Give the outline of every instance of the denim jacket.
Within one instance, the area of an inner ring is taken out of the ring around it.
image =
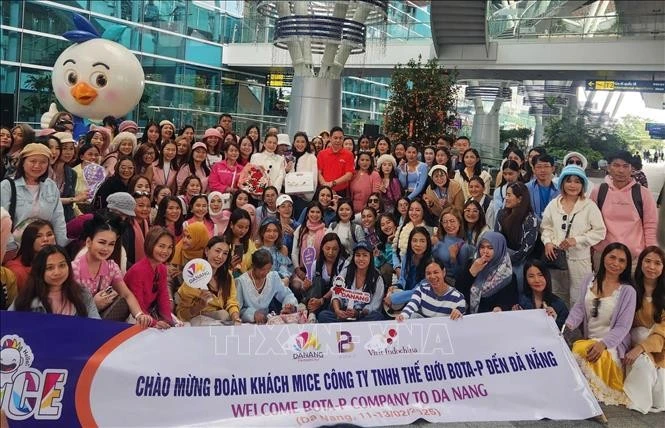
[[[68,242],[66,231],[66,225],[63,208],[60,199],[60,193],[57,184],[52,180],[48,178],[39,183],[38,207],[33,215],[33,196],[25,184],[25,179],[22,177],[15,180],[16,190],[16,211],[13,219],[13,224],[15,227],[23,221],[32,217],[50,221],[53,226],[56,238],[57,244],[62,246],[66,246]],[[8,180],[3,180],[0,184],[0,205],[9,211],[11,195],[11,185]],[[7,246],[8,250],[15,250],[19,246],[11,235]]]

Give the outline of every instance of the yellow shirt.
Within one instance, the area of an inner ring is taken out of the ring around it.
[[[234,279],[231,276],[231,283],[229,297],[224,301],[221,291],[213,298],[201,312],[203,315],[207,312],[213,312],[221,310],[226,310],[230,316],[239,312],[239,304],[237,298],[237,293]],[[194,305],[194,301],[200,296],[202,290],[197,289],[183,283],[177,291],[179,302],[176,313],[179,319],[184,321],[188,321],[193,317],[190,310]]]
[[[8,308],[13,302],[17,295],[17,287],[16,278],[13,272],[7,268],[1,265],[0,270],[0,281],[5,287],[7,291],[7,300],[5,303]],[[5,308],[0,308],[1,309],[7,309]]]

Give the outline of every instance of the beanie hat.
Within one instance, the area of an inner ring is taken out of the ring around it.
[[[376,164],[379,169],[384,162],[389,162],[394,166],[392,167],[396,169],[397,163],[395,159],[392,155],[388,154],[384,154],[379,157]]]
[[[135,216],[135,208],[136,204],[135,200],[129,193],[125,192],[117,192],[112,194],[107,197],[107,208],[115,210],[123,214],[133,217]]]
[[[166,125],[170,125],[174,130],[176,129],[174,124],[170,121],[165,119],[165,120],[160,121],[159,124],[160,128]]]
[[[109,148],[110,152],[117,151],[120,143],[126,140],[130,140],[132,143],[132,154],[136,150],[137,144],[137,140],[136,136],[132,133],[127,131],[124,131],[119,133],[116,137],[114,137],[111,144]]]
[[[71,133],[67,132],[57,132],[53,134],[52,135],[52,136],[58,139],[62,143],[72,143],[76,144],[76,139],[75,141]]]
[[[567,164],[568,160],[572,157],[576,157],[580,159],[582,163],[581,167],[583,168],[581,169],[586,169],[588,165],[588,161],[586,157],[580,153],[572,151],[573,152],[569,152],[564,156],[563,161],[564,166]]]
[[[39,143],[30,143],[25,146],[21,151],[19,155],[20,159],[23,159],[31,156],[42,155],[50,159],[52,156],[51,150],[45,144]]]
[[[138,132],[138,126],[135,121],[128,120],[124,120],[126,121],[121,122],[118,129],[120,133],[121,132],[128,131],[129,133],[132,128],[134,131],[134,133]]]
[[[565,181],[568,176],[577,176],[582,180],[585,194],[588,190],[589,186],[589,181],[585,173],[584,169],[577,165],[572,164],[564,167],[561,172],[558,181],[559,188],[562,189]]]

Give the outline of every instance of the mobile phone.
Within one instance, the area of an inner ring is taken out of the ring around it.
[[[244,248],[242,244],[235,244],[234,246],[233,253],[233,257],[235,257],[242,258],[244,253]]]
[[[113,291],[113,290],[112,286],[108,286],[103,292],[103,295],[108,295],[112,293]]]

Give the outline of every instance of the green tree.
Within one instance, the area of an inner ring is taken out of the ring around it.
[[[506,144],[515,146],[519,148],[524,151],[526,147],[528,140],[532,133],[532,130],[529,128],[517,128],[515,129],[502,129],[499,131],[500,135],[500,142],[502,145]]]
[[[617,126],[617,132],[628,144],[632,152],[637,151],[641,153],[647,149],[653,149],[659,147],[662,141],[652,139],[646,129],[647,119],[636,116],[628,115],[623,117]]]
[[[56,101],[55,97],[51,88],[51,73],[45,73],[43,74],[34,74],[29,76],[26,80],[26,88],[31,91],[25,98],[21,104],[20,111],[21,116],[30,121],[39,122],[43,113],[47,111],[51,103]]]
[[[437,137],[449,132],[455,119],[456,113],[455,107],[456,73],[440,67],[435,59],[431,59],[423,64],[421,56],[416,60],[411,59],[406,65],[398,64],[393,71],[390,88],[390,97],[384,112],[384,125],[386,133],[397,137],[403,140],[410,140],[420,144],[434,142]]]
[[[587,112],[580,112],[575,115],[564,114],[561,118],[554,118],[549,121],[544,131],[545,145],[551,153],[560,159],[569,151],[576,151],[585,155],[590,162],[596,161],[617,150],[627,148],[627,144],[623,136],[618,133],[616,123],[600,123]]]

